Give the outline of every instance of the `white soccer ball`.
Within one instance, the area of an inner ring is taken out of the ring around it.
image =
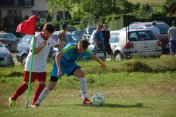
[[[93,105],[100,106],[102,106],[103,105],[105,101],[105,97],[100,93],[98,93],[100,92],[96,93],[93,95],[91,100]]]

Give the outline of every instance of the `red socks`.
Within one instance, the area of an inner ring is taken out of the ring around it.
[[[15,93],[11,98],[11,99],[16,101],[19,96],[25,92],[28,86],[26,83],[23,83],[22,85],[18,87]]]
[[[43,89],[44,89],[45,85],[39,85],[35,93],[34,99],[32,104],[34,104],[37,100],[39,96]]]
[[[28,87],[29,86],[25,83],[24,83],[20,86],[19,86],[14,94],[11,98],[11,99],[16,101],[19,96],[25,92]],[[44,89],[45,85],[39,85],[35,93],[34,100],[33,99],[33,104],[36,102],[39,96],[43,89]]]

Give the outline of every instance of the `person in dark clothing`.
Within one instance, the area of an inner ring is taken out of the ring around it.
[[[108,54],[109,55],[111,56],[111,59],[113,59],[113,53],[109,43],[110,35],[110,31],[108,29],[108,25],[109,24],[105,23],[103,25],[103,30],[101,31],[103,34],[104,42],[105,50]]]

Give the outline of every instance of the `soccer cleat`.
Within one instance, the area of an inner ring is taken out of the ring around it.
[[[40,104],[34,103],[36,104],[32,104],[31,107],[35,108],[40,106],[38,105]]]
[[[83,103],[83,105],[92,105],[92,103],[88,98],[84,98]]]
[[[9,99],[9,107],[15,107],[16,105],[16,101],[11,99],[11,96]]]

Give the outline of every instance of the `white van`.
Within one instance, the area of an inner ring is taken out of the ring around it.
[[[111,31],[110,33],[111,35],[110,40],[110,44],[114,55],[116,60],[118,61],[122,59],[123,58],[142,57],[160,57],[162,53],[161,45],[159,40],[158,39],[151,31],[152,30],[146,29],[144,29],[140,30],[136,29],[134,30],[130,30],[126,32],[126,30]]]

